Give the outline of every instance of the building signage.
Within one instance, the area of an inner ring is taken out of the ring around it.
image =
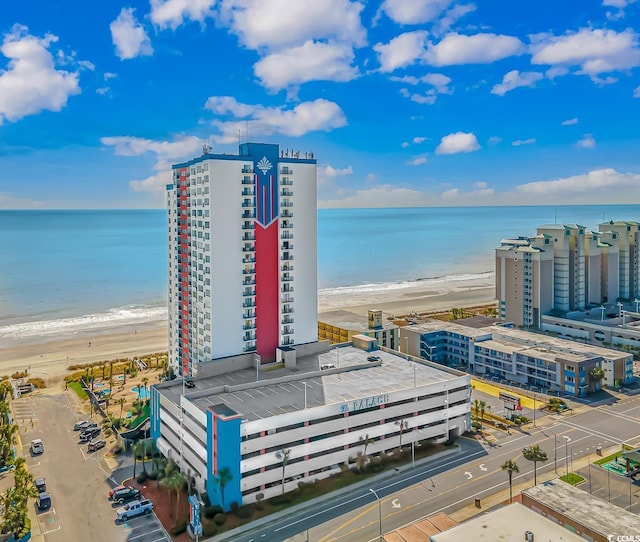
[[[514,395],[504,392],[499,392],[499,399],[504,402],[515,406],[520,406],[521,400],[519,396]]]
[[[349,402],[341,404],[340,407],[340,413],[352,412],[356,412],[360,410],[366,409],[379,406],[384,404],[389,401],[389,394],[383,394],[374,396]]]

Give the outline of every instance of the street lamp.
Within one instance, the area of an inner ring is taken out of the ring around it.
[[[623,306],[622,302],[617,302],[618,310],[618,317],[622,317],[622,306]]]
[[[557,436],[554,432],[554,471],[557,475]]]
[[[380,542],[383,542],[382,531],[382,516],[381,505],[381,501],[377,493],[374,489],[369,488],[369,492],[371,492],[375,497],[378,503],[379,513],[379,538]]]
[[[604,316],[606,309],[604,305],[603,305],[599,308],[601,312],[601,321],[605,320],[604,319]]]
[[[415,467],[415,440],[412,440],[412,469],[416,468]],[[423,431],[419,429],[416,431],[419,433],[423,433]]]
[[[563,435],[563,439],[565,439],[565,453],[566,473],[566,474],[568,478],[569,470],[568,449],[568,444],[571,440],[570,436]]]

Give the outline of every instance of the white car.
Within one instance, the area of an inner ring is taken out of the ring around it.
[[[32,455],[38,455],[43,453],[44,451],[44,445],[42,440],[40,439],[34,439],[33,441],[32,439],[30,446],[30,450]]]

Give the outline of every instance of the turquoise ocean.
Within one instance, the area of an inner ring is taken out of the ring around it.
[[[167,273],[167,248],[166,215],[164,210],[35,210],[31,211],[0,211],[0,340],[41,336],[157,321],[166,318]],[[595,205],[584,206],[366,209],[323,209],[318,211],[318,278],[320,292],[341,287],[351,291],[392,288],[399,283],[438,278],[453,281],[493,273],[493,250],[504,237],[534,234],[536,226],[551,223],[578,223],[594,230],[604,220],[640,220],[640,205]]]

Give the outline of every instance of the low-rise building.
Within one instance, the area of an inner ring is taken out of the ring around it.
[[[336,310],[318,314],[318,340],[328,340],[332,344],[351,342],[353,336],[359,334],[367,335],[376,339],[378,346],[393,349],[398,349],[399,326],[383,319],[381,310],[369,310],[367,316],[342,310]]]
[[[527,489],[522,492],[522,504],[565,528],[566,532],[570,531],[579,535],[586,540],[600,542],[606,542],[612,540],[634,540],[636,536],[640,534],[640,518],[635,514],[591,495],[560,480],[556,479]]]
[[[544,392],[549,391],[576,396],[582,396],[600,389],[602,381],[612,385],[614,381],[629,382],[633,379],[633,356],[628,353],[593,345],[585,344],[498,325],[480,327],[465,325],[465,320],[459,320],[454,323],[431,320],[421,324],[401,328],[401,344],[405,339],[410,354],[444,365],[456,367],[487,378],[534,388]],[[599,375],[600,369],[605,372]]]
[[[459,371],[420,360],[412,360],[386,349],[367,352],[349,344],[329,351],[285,352],[284,368],[254,368],[248,360],[244,369],[207,375],[207,364],[201,365],[193,387],[187,388],[182,380],[157,384],[151,388],[151,434],[162,454],[175,460],[184,472],[194,477],[198,488],[207,492],[212,503],[229,507],[231,503],[248,504],[295,489],[300,481],[312,482],[353,466],[358,452],[373,456],[426,440],[441,442],[453,440],[469,428],[469,376]],[[219,487],[221,477],[225,479],[224,504]],[[238,367],[244,360],[228,360],[229,366]],[[210,366],[215,371],[219,362]]]

